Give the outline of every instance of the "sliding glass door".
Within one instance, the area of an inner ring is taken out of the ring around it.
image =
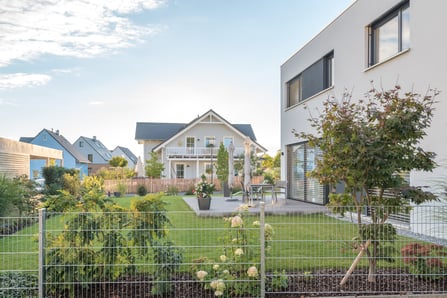
[[[289,190],[288,189],[289,198],[299,200],[320,204],[326,204],[326,187],[320,184],[316,179],[307,177],[307,173],[315,169],[317,159],[319,156],[321,151],[317,148],[310,147],[307,143],[302,143],[298,144],[290,145],[287,148],[287,171]]]

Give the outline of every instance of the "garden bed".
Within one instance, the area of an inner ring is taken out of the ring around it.
[[[338,284],[346,271],[331,269],[313,271],[310,275],[303,272],[288,273],[288,287],[274,293],[268,287],[266,291],[266,297],[279,298],[330,296],[394,295],[415,294],[428,294],[445,293],[447,286],[447,277],[433,281],[410,276],[407,272],[400,269],[378,269],[377,281],[373,284],[367,282],[367,269],[356,270],[343,287]],[[128,297],[139,298],[162,297],[166,298],[170,297],[183,298],[202,297],[207,298],[215,297],[212,291],[204,289],[204,285],[199,283],[189,274],[178,275],[172,282],[173,289],[172,293],[159,296],[151,294],[153,280],[143,275],[124,278],[109,284],[94,284],[88,288],[76,287],[75,292],[75,297],[84,297],[107,298],[111,297],[120,298]],[[49,297],[69,297],[68,293],[59,293]],[[270,283],[267,279],[267,287]]]

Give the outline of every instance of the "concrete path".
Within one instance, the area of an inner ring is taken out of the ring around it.
[[[212,197],[210,210],[199,210],[198,207],[197,198],[193,197],[183,197],[183,199],[198,216],[217,216],[215,217],[228,216],[234,214],[240,206],[244,204],[241,197],[226,198],[221,196]],[[265,214],[276,214],[280,215],[297,214],[326,213],[328,212],[327,207],[304,202],[286,199],[279,199],[277,203],[272,204],[269,198],[265,203]],[[260,213],[260,201],[254,201],[252,206],[249,207],[249,212],[254,213]]]

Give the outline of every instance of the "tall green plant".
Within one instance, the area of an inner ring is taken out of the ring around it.
[[[221,143],[218,150],[217,155],[216,175],[220,182],[221,182],[222,188],[224,191],[224,196],[226,197],[230,196],[228,185],[229,166],[228,162],[229,156],[228,157],[228,152],[223,144],[224,143]]]
[[[433,103],[438,91],[432,90],[424,96],[411,92],[402,92],[400,86],[387,91],[373,89],[368,92],[367,97],[356,102],[352,101],[350,95],[345,95],[342,100],[326,100],[323,111],[319,117],[313,117],[309,120],[318,133],[314,134],[294,132],[297,137],[308,140],[310,145],[319,147],[323,153],[316,166],[309,176],[319,179],[320,183],[331,184],[343,183],[350,199],[350,205],[354,206],[357,213],[359,239],[364,242],[371,239],[371,244],[367,251],[369,263],[369,272],[368,281],[375,282],[376,265],[379,257],[389,257],[390,246],[385,245],[393,242],[397,231],[385,222],[391,213],[408,210],[410,202],[419,203],[435,199],[433,195],[411,187],[402,188],[403,180],[399,173],[412,170],[431,171],[435,166],[434,160],[435,154],[424,150],[420,145],[426,130],[430,125],[433,114]],[[366,206],[371,208],[371,224],[362,223],[361,215]],[[386,189],[394,190],[395,198],[391,199],[383,196]],[[370,192],[375,188],[377,192]]]
[[[150,178],[160,178],[163,171],[164,171],[164,167],[163,163],[159,162],[158,155],[156,152],[151,152],[151,157],[150,159],[146,161],[146,168],[145,166],[146,175]]]

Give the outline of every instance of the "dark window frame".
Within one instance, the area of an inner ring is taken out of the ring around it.
[[[317,94],[326,90],[334,85],[334,51],[332,50],[286,83],[287,94],[286,103],[286,108],[289,108],[298,104]],[[296,82],[299,89],[293,93],[292,87]],[[297,99],[291,97],[292,94],[298,94]]]
[[[380,45],[378,39],[377,30],[394,18],[397,17],[398,27],[397,36],[398,34],[398,49],[395,54],[401,53],[401,52],[410,48],[403,48],[403,33],[402,12],[410,7],[410,3],[409,0],[406,0],[401,2],[392,8],[368,26],[368,67],[373,66],[381,62],[385,61],[394,56],[384,58],[382,61],[380,61],[377,53]]]

